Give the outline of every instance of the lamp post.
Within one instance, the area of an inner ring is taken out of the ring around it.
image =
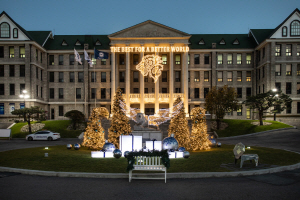
[[[26,108],[26,99],[29,98],[29,95],[27,95],[27,91],[26,90],[22,90],[22,94],[20,95],[19,96],[19,97],[24,99],[24,108]],[[24,113],[23,118],[24,116],[24,123],[26,121],[26,117]]]
[[[276,113],[279,111],[275,110],[275,105],[274,108],[274,115],[273,120],[276,121]],[[275,93],[277,92],[277,89],[275,88],[271,90]],[[274,97],[276,100],[278,96],[278,94],[275,94]],[[276,109],[277,109],[277,108],[276,107]]]

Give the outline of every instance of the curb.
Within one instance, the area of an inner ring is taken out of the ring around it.
[[[211,178],[229,177],[250,176],[266,174],[275,173],[292,170],[300,168],[300,163],[297,164],[266,169],[257,170],[251,171],[227,172],[197,172],[175,173],[167,173],[167,179],[178,178]],[[28,175],[49,176],[60,177],[95,178],[128,178],[128,173],[95,173],[73,172],[63,172],[47,171],[33,170],[14,168],[4,167],[0,167],[0,171],[5,172],[11,172],[24,174]],[[159,175],[159,173],[150,173],[145,176]]]

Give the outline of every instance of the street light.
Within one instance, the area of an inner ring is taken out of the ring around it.
[[[278,106],[276,107],[275,105],[274,107],[274,115],[273,120],[276,121],[276,113],[278,113],[278,110],[276,110],[275,111],[275,107],[276,109],[278,108]],[[277,99],[279,95],[277,94],[274,95],[274,96],[276,100],[277,100]],[[271,90],[275,93],[276,91],[277,93],[277,89],[275,88]]]
[[[24,109],[26,107],[25,104],[27,102],[25,102],[28,97],[29,99],[29,95],[27,95],[27,91],[25,90],[23,90],[21,95],[19,95],[19,97],[24,99]]]

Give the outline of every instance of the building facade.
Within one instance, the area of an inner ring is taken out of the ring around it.
[[[149,20],[109,35],[55,35],[50,31],[27,31],[18,24],[6,13],[2,12],[0,16],[0,121],[7,121],[13,117],[11,110],[33,106],[39,106],[47,111],[48,119],[64,119],[64,114],[68,111],[76,109],[82,112],[88,117],[93,108],[101,106],[105,107],[110,111],[116,88],[121,87],[127,105],[134,108],[139,108],[142,113],[153,114],[164,108],[173,108],[175,99],[179,96],[183,99],[186,113],[190,112],[192,108],[204,105],[206,95],[213,86],[219,87],[226,85],[236,88],[240,104],[250,95],[255,95],[276,88],[289,95],[294,101],[279,115],[286,116],[300,116],[300,11],[296,8],[276,29],[252,29],[246,34],[189,34]],[[160,75],[156,81],[142,70],[140,64],[149,55],[155,55],[161,57],[162,61]],[[241,104],[240,109],[227,113],[226,118],[254,119],[255,117],[250,109]],[[94,49],[109,53],[108,59],[97,60],[92,59],[94,67],[90,67],[84,58],[84,48],[90,57],[94,57]],[[74,48],[78,51],[82,59],[82,65],[75,61],[74,54]],[[29,99],[19,97],[23,90],[28,91]]]

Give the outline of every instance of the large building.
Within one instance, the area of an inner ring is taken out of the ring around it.
[[[293,100],[286,110],[282,112],[280,116],[300,116],[300,9],[295,9],[276,29],[251,29],[247,34],[189,34],[149,20],[109,35],[55,35],[50,31],[27,31],[14,21],[5,11],[0,14],[0,121],[6,121],[13,118],[11,110],[32,106],[39,106],[47,111],[48,119],[63,119],[66,112],[75,109],[82,111],[87,117],[94,107],[104,106],[110,111],[114,95],[117,87],[121,87],[127,105],[134,108],[139,108],[145,114],[153,114],[162,108],[172,108],[177,95],[182,97],[187,114],[195,107],[203,106],[206,95],[213,86],[218,86],[228,85],[236,89],[241,103],[249,96],[264,92],[276,88],[289,95]],[[140,63],[146,61],[147,55],[153,55],[160,56],[162,60],[161,74],[156,81],[141,69]],[[227,113],[226,118],[255,119],[250,109],[241,104],[241,108],[236,111]],[[94,49],[109,53],[108,59],[97,60],[93,59],[93,67],[89,67],[88,63],[84,59],[84,48],[90,57],[94,57]],[[82,65],[77,62],[74,57],[74,48],[78,51],[83,61]],[[29,99],[18,97],[24,89],[28,91]]]

